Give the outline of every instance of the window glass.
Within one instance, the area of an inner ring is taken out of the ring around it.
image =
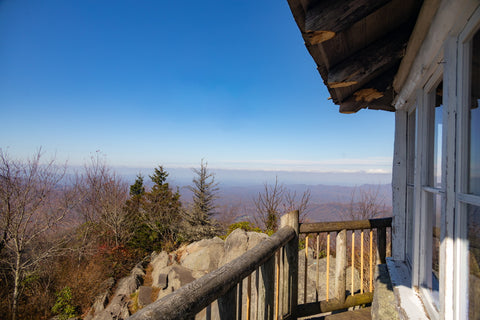
[[[408,263],[412,263],[413,251],[413,238],[414,194],[415,161],[416,155],[416,109],[408,114],[407,123],[407,199],[406,206],[407,204],[406,217],[406,255]]]
[[[471,93],[470,118],[470,130],[469,157],[468,192],[476,195],[480,195],[480,107],[479,109],[480,101],[480,32],[477,32],[473,40],[472,68],[471,69]]]
[[[438,194],[434,195],[432,213],[433,213],[432,226],[432,266],[433,280],[432,289],[438,291],[438,287],[435,288],[435,283],[439,284],[438,283],[439,275],[439,262],[440,254],[439,256],[440,244],[441,220],[442,196]]]
[[[414,188],[411,186],[407,186],[407,205],[406,228],[406,252],[407,260],[411,265],[413,261],[412,259],[413,257],[413,236],[414,238],[413,229],[414,204]]]
[[[442,142],[443,120],[443,83],[440,83],[437,87],[435,91],[435,97],[434,120],[434,142],[433,175],[433,187],[440,188],[442,187]]]
[[[412,185],[414,184],[415,168],[415,163],[416,141],[416,110],[415,110],[408,114],[407,123],[407,184]]]
[[[469,257],[469,299],[469,319],[480,319],[480,206],[467,205],[468,221],[467,227],[468,229]]]

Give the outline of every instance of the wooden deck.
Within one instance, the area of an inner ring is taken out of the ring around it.
[[[348,311],[330,315],[326,316],[317,317],[313,317],[303,318],[305,320],[371,320],[371,309],[372,308],[368,307],[367,308],[363,308],[358,310],[352,311]]]

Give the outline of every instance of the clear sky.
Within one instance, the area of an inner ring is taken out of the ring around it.
[[[197,167],[203,157],[207,160],[210,168],[303,171],[347,171],[390,172],[393,148],[394,114],[382,111],[362,111],[353,115],[342,115],[332,103],[291,14],[286,0],[171,1],[27,0],[2,0],[0,6],[0,146],[16,157],[26,157],[39,148],[72,165],[81,165],[97,150],[101,150],[113,166],[140,167],[152,168],[160,164],[170,167]]]

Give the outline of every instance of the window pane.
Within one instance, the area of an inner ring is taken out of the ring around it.
[[[469,172],[469,193],[473,194],[480,195],[480,110],[479,106],[480,102],[480,32],[477,32],[473,40],[472,68],[471,69],[472,76],[471,87],[471,95],[472,93],[470,111],[470,143]]]
[[[432,214],[432,270],[433,276],[432,289],[438,291],[438,287],[434,288],[436,283],[438,286],[439,273],[439,262],[440,254],[439,256],[440,244],[441,220],[442,196],[438,194],[434,195],[434,200]]]
[[[413,250],[413,227],[414,205],[414,188],[410,186],[407,186],[407,200],[406,223],[406,252],[407,260],[412,264]]]
[[[480,207],[471,205],[467,205],[468,218],[467,223],[468,231],[469,253],[469,319],[480,319]]]
[[[414,185],[415,163],[416,141],[416,110],[408,114],[407,123],[407,184]]]
[[[442,188],[442,142],[443,120],[443,82],[437,86],[435,91],[434,126],[434,160],[433,158],[434,166],[433,165],[434,172],[434,182],[433,186],[438,188]]]

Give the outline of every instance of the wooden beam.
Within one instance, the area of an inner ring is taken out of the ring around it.
[[[339,64],[331,68],[328,72],[328,78],[327,82],[329,87],[333,88],[346,87],[368,81],[373,76],[399,62],[403,55],[407,43],[409,32],[401,27],[401,31],[389,34],[357,53],[354,53],[348,58]]]
[[[393,91],[392,82],[396,72],[398,64],[397,64],[381,75],[368,83],[363,87],[355,92],[355,93],[345,100],[339,103],[340,107],[339,112],[346,114],[357,113],[360,109],[367,108],[375,110],[396,111],[392,105],[393,99],[394,98]]]
[[[329,232],[338,232],[342,230],[356,230],[376,228],[382,228],[391,227],[392,220],[391,216],[386,218],[382,218],[362,220],[339,221],[331,222],[309,223],[304,223],[300,224],[300,233],[306,233]]]
[[[390,0],[358,0],[354,1],[348,0],[326,0],[324,1],[315,1],[318,3],[307,10],[305,17],[305,32],[310,36],[310,43],[317,44],[333,38],[336,34],[348,28],[356,22],[371,14],[385,4]]]
[[[365,304],[371,303],[373,300],[373,292],[368,292],[370,293],[358,294],[352,296],[348,296],[343,303],[337,299],[332,299],[329,301],[323,301],[304,304],[298,306],[297,309],[298,310],[297,317],[304,317],[312,315],[346,309],[352,307]]]

